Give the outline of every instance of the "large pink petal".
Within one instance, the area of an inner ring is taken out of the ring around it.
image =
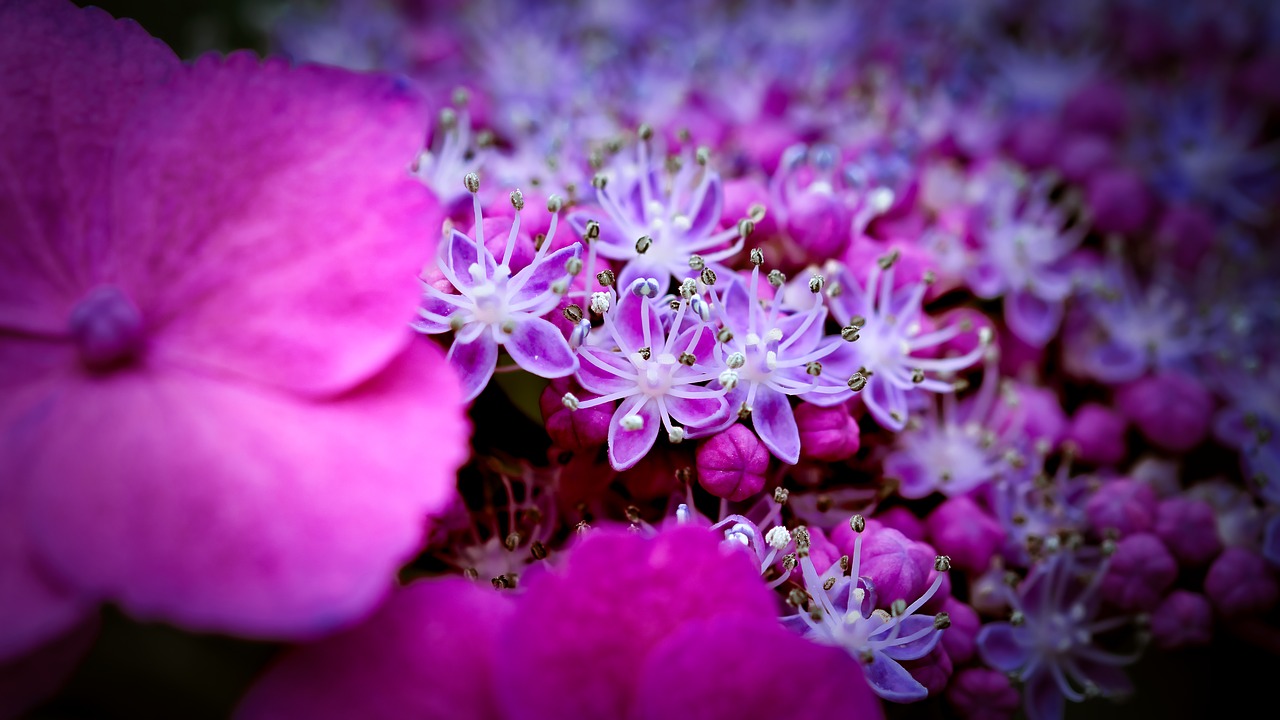
[[[426,517],[455,495],[455,470],[466,455],[468,426],[462,412],[456,379],[431,341],[419,338],[379,376],[328,402],[299,401],[255,386],[241,386],[178,372],[131,370],[104,377],[74,376],[49,403],[40,426],[28,433],[18,475],[25,478],[26,524],[42,558],[66,581],[95,596],[117,602],[137,617],[163,619],[198,629],[276,637],[303,636],[328,630],[365,612],[391,587],[397,568],[418,549]]]
[[[287,653],[248,693],[236,715],[243,720],[353,718],[397,720],[401,718],[464,718],[471,720],[498,719],[492,666],[497,652],[496,633],[512,607],[507,596],[457,577],[415,583],[398,591],[366,623]]]
[[[105,240],[105,209],[110,185],[109,164],[118,132],[141,97],[181,65],[170,49],[130,21],[116,21],[98,8],[80,10],[69,3],[0,1],[0,123],[0,276],[0,328],[47,334],[64,334],[72,303],[96,280]]]
[[[292,67],[239,52],[224,59],[207,55],[185,70],[151,102],[145,102],[121,134],[112,186],[116,281],[142,309],[154,338],[154,356],[168,364],[239,376],[308,393],[323,394],[346,390],[380,370],[408,342],[402,329],[414,315],[420,296],[416,273],[433,253],[440,236],[441,211],[432,195],[406,169],[420,147],[426,125],[420,98],[395,79],[316,66]]]

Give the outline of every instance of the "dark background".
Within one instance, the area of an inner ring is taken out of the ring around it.
[[[192,720],[228,717],[245,689],[278,651],[278,646],[220,637],[194,635],[162,625],[135,623],[111,608],[106,608],[96,644],[61,693],[30,716],[45,720],[80,718],[186,718]],[[1220,632],[1212,647],[1165,652],[1152,648],[1130,674],[1138,693],[1124,703],[1097,701],[1068,708],[1068,718],[1105,720],[1125,718],[1280,717],[1276,693],[1280,688],[1280,658],[1226,632]],[[180,0],[173,2],[138,0],[112,0],[93,3],[119,17],[132,17],[186,58],[211,50],[227,50],[246,47],[265,52],[267,45],[262,29],[248,18],[281,4],[248,0]],[[889,706],[891,718],[945,718],[945,704],[933,699],[913,706]],[[802,668],[788,681],[803,682]]]

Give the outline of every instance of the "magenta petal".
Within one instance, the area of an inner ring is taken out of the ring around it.
[[[733,275],[729,280],[728,286],[721,295],[721,321],[734,332],[743,335],[744,340],[749,326],[750,316],[756,303],[755,299],[748,289],[746,281]]]
[[[7,2],[0,4],[0,95],[6,99],[0,118],[0,166],[6,179],[0,197],[0,328],[51,334],[65,332],[68,312],[81,293],[102,280],[109,192],[112,185],[109,168],[116,137],[144,95],[182,67],[172,51],[131,21],[117,21],[97,8],[82,10],[69,3]]]
[[[1118,342],[1107,340],[1088,350],[1088,362],[1092,375],[1103,383],[1121,383],[1136,379],[1146,370],[1147,357],[1141,349],[1133,347],[1130,343]]]
[[[649,538],[621,529],[593,529],[565,553],[555,571],[531,577],[502,636],[498,667],[502,681],[498,690],[510,720],[561,720],[571,718],[627,718],[635,705],[647,659],[687,622],[742,615],[757,623],[776,623],[776,598],[759,580],[759,572],[745,553],[726,554],[715,535],[700,527],[680,526]],[[733,646],[734,637],[722,639]]]
[[[580,255],[582,246],[577,242],[547,256],[537,263],[523,270],[514,278],[513,282],[523,281],[523,286],[508,300],[511,304],[516,305],[534,300],[549,291],[553,283],[570,277],[566,265],[568,261]]]
[[[143,310],[158,362],[223,375],[240,375],[261,383],[318,395],[343,391],[381,370],[409,341],[403,329],[421,301],[416,272],[433,253],[443,217],[436,199],[406,171],[421,145],[425,109],[418,95],[393,78],[312,65],[293,67],[280,60],[261,61],[247,52],[225,57],[207,56],[188,66],[141,106],[121,132],[112,183],[112,278]]]
[[[512,608],[509,597],[456,577],[416,582],[398,591],[366,622],[310,645],[298,647],[282,657],[247,694],[235,715],[242,720],[265,720],[281,718],[396,720],[400,718],[460,718],[480,720],[501,718],[494,704],[493,662],[499,650],[495,635]]]
[[[905,392],[886,377],[871,376],[861,394],[868,409],[879,424],[886,429],[898,432],[906,426],[907,408]]]
[[[471,266],[478,265],[483,278],[492,278],[495,274],[497,262],[487,248],[478,248],[474,240],[458,230],[454,228],[449,234],[444,252],[444,259],[457,282],[456,288],[463,291],[471,290],[477,286],[477,280],[472,276]]]
[[[488,383],[496,368],[499,348],[487,326],[470,342],[461,342],[465,338],[457,337],[449,349],[449,363],[461,381],[464,401],[470,401],[476,398]]]
[[[636,369],[631,362],[615,353],[602,351],[589,347],[582,347],[579,351],[584,357],[580,360],[577,375],[578,382],[590,392],[605,395],[636,387]],[[613,372],[600,368],[596,361],[617,371]]]
[[[610,317],[621,342],[620,346],[623,351],[629,353],[644,347],[659,348],[666,338],[658,312],[652,305],[649,299],[635,295],[626,289]],[[668,275],[656,275],[660,283],[666,283]],[[646,324],[648,328],[648,341],[645,337]]]
[[[765,385],[759,385],[752,408],[752,421],[757,434],[775,457],[789,464],[796,464],[799,458],[800,448],[800,438],[797,424],[787,396]]]
[[[1059,301],[1045,301],[1027,291],[1014,291],[1005,296],[1004,316],[1010,330],[1022,341],[1037,348],[1045,346],[1057,330],[1061,322],[1063,314],[1063,304]]]
[[[648,397],[641,399],[629,399],[620,404],[610,423],[608,439],[608,452],[610,463],[615,470],[625,470],[631,468],[652,448],[662,423],[656,401]],[[627,430],[622,427],[622,419],[633,414],[639,416],[643,424],[638,430]]]
[[[705,428],[722,423],[729,414],[729,405],[723,397],[709,393],[693,398],[685,398],[668,395],[664,397],[664,403],[667,411],[674,420],[684,426],[692,428]],[[686,386],[692,389],[696,386]]]
[[[504,347],[521,368],[543,378],[557,378],[569,376],[577,369],[578,360],[562,334],[552,323],[541,318],[531,316],[520,319],[516,324],[514,330],[504,343]]]
[[[723,204],[723,193],[722,182],[718,174],[713,174],[701,188],[702,192],[695,198],[689,212],[690,220],[690,227],[686,234],[688,238],[701,238],[709,236],[714,230],[721,217]]]
[[[1016,671],[1025,666],[1030,660],[1030,652],[1017,639],[1018,630],[1008,623],[989,623],[982,628],[977,639],[979,652],[984,662],[993,668],[1007,673]]]
[[[873,660],[863,668],[867,680],[877,695],[893,702],[906,703],[921,700],[928,696],[928,690],[897,662],[883,653],[874,653]]]
[[[50,578],[38,568],[13,493],[0,488],[0,606],[3,610],[4,621],[0,624],[0,662],[15,658],[54,638],[94,611],[96,604],[93,600],[81,596]]]
[[[137,618],[169,620],[191,628],[256,636],[297,637],[327,631],[367,611],[390,589],[397,570],[419,548],[425,518],[455,496],[455,471],[466,455],[469,430],[454,379],[433,343],[419,338],[384,371],[351,392],[327,402],[299,401],[256,386],[244,387],[178,372],[119,372],[111,376],[68,382],[27,447],[25,518],[41,559],[85,594],[115,601]]]
[[[674,717],[690,720],[742,720],[749,718],[854,718],[872,720],[884,717],[881,704],[863,679],[856,661],[841,649],[814,644],[772,622],[733,616],[688,623],[656,647],[644,665],[638,680],[637,704],[630,716],[638,720],[667,720]],[[803,668],[803,682],[779,682],[778,665]]]
[[[1049,671],[1045,670],[1028,678],[1023,691],[1025,698],[1025,710],[1029,720],[1060,720],[1064,717],[1065,703],[1065,697]]]

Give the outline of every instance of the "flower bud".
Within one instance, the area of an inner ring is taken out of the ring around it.
[[[1175,452],[1185,452],[1200,444],[1208,434],[1214,406],[1213,397],[1197,378],[1175,371],[1163,371],[1127,384],[1117,390],[1115,398],[1118,409],[1133,422],[1148,440],[1163,449]]]
[[[1178,568],[1176,561],[1156,536],[1146,533],[1137,533],[1119,540],[1101,585],[1101,596],[1122,610],[1131,611],[1149,611],[1154,609],[1177,578]]]
[[[1235,619],[1254,615],[1272,610],[1280,598],[1280,587],[1274,573],[1262,556],[1250,550],[1239,547],[1232,547],[1223,551],[1212,564],[1205,579],[1205,592],[1217,612],[1229,619]]]
[[[701,444],[696,453],[696,465],[699,483],[711,494],[733,501],[744,500],[757,494],[763,489],[770,456],[768,450],[755,434],[744,425],[736,424],[713,436]]]

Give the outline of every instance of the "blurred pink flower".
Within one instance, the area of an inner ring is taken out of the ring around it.
[[[420,544],[425,518],[454,492],[454,473],[466,453],[468,431],[457,386],[439,351],[408,331],[420,294],[414,274],[433,253],[442,218],[437,201],[407,171],[423,136],[425,107],[396,79],[232,54],[185,63],[135,24],[63,2],[0,1],[0,272],[0,607],[0,658],[17,655],[59,634],[100,601],[112,601],[139,618],[166,620],[195,629],[274,637],[310,636],[366,612],[391,588],[396,570]]]

